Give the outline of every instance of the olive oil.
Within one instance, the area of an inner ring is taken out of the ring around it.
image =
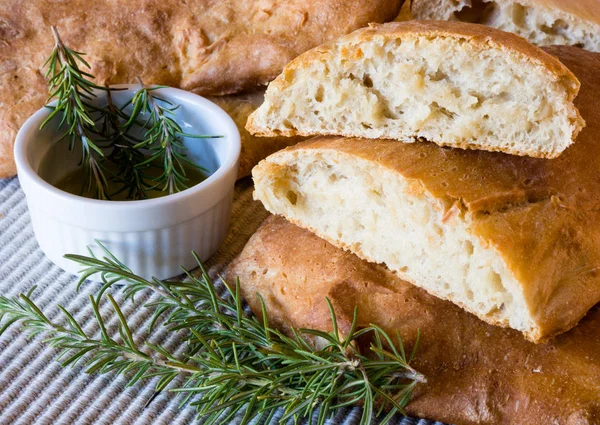
[[[85,183],[86,181],[85,171],[83,167],[78,167],[68,173],[53,184],[56,188],[72,194],[88,198],[95,199],[96,195],[93,186],[91,191]],[[128,201],[132,199],[127,197],[127,190],[122,190],[124,185],[108,177],[107,187],[110,200],[115,201]],[[200,169],[187,164],[184,166],[185,176],[188,180],[185,185],[190,188],[206,179],[205,173]],[[147,198],[157,198],[165,196],[169,194],[168,190],[164,192],[162,183],[156,189],[146,191]],[[157,167],[151,167],[143,171],[152,178],[158,177],[162,173],[162,169]]]

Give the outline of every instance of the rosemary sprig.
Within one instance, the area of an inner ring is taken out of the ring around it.
[[[93,141],[92,134],[97,132],[94,119],[92,119],[90,111],[96,110],[88,101],[95,96],[93,89],[103,89],[91,81],[94,76],[80,69],[80,64],[90,69],[89,65],[82,57],[83,53],[77,52],[64,45],[54,25],[52,31],[55,41],[55,46],[49,58],[44,65],[48,67],[46,77],[49,81],[50,94],[47,102],[56,99],[56,105],[51,107],[52,111],[42,124],[41,129],[58,114],[62,115],[59,125],[59,129],[65,126],[66,130],[59,140],[70,139],[70,151],[79,142],[82,148],[82,156],[80,164],[85,168],[86,184],[89,193],[94,191],[99,199],[107,199],[107,181],[102,163],[104,156],[102,149]]]
[[[147,199],[147,191],[152,189],[153,185],[149,180],[151,177],[144,172],[152,165],[145,165],[146,157],[143,151],[134,147],[141,141],[132,135],[130,131],[122,127],[122,122],[129,121],[129,116],[121,109],[114,104],[110,88],[106,86],[107,100],[107,106],[103,109],[101,117],[101,134],[109,140],[113,149],[108,158],[112,163],[116,164],[114,175],[114,181],[122,186],[114,193],[110,196],[115,196],[122,192],[127,191],[127,198],[132,200]]]
[[[147,115],[144,126],[145,130],[144,140],[134,146],[134,149],[147,149],[150,153],[149,157],[143,162],[136,166],[143,167],[160,161],[164,170],[159,176],[153,179],[156,183],[154,187],[159,187],[170,194],[186,189],[189,179],[186,175],[185,164],[205,172],[209,171],[190,161],[185,153],[187,149],[183,143],[183,137],[201,138],[220,138],[224,136],[206,135],[196,135],[184,133],[179,124],[174,120],[175,112],[179,106],[156,96],[152,92],[162,87],[159,86],[148,88],[138,76],[138,81],[141,86],[140,90],[136,93],[131,101],[132,111],[128,121],[122,127],[128,129],[142,119],[142,115]]]
[[[156,387],[159,392],[172,383],[170,391],[185,394],[181,404],[190,403],[208,424],[225,423],[238,413],[243,414],[243,425],[252,420],[271,419],[279,407],[284,411],[279,423],[310,417],[318,410],[318,424],[323,424],[339,407],[363,403],[362,424],[369,424],[373,415],[389,411],[380,423],[387,424],[394,414],[403,410],[415,385],[425,379],[409,365],[417,349],[407,356],[399,336],[394,340],[380,328],[374,325],[358,330],[356,310],[351,329],[345,337],[340,335],[334,311],[330,304],[333,332],[307,329],[294,330],[291,336],[269,326],[264,304],[261,319],[244,313],[238,282],[220,295],[200,262],[201,274],[198,278],[189,273],[187,281],[181,282],[144,279],[134,274],[106,250],[103,258],[71,255],[67,257],[84,265],[81,281],[95,273],[100,273],[104,283],[96,297],[89,297],[100,332],[99,339],[87,334],[70,313],[61,307],[67,325],[56,324],[48,319],[27,294],[14,298],[0,297],[0,321],[5,320],[0,334],[16,321],[32,334],[47,333],[49,343],[58,349],[65,365],[80,363],[88,365],[88,372],[112,373],[130,376],[129,385],[142,379],[159,377]],[[115,283],[121,283],[126,298],[133,299],[141,290],[151,290],[157,294],[157,300],[144,306],[155,310],[151,328],[160,320],[169,331],[181,333],[187,343],[187,352],[178,359],[163,348],[148,341],[141,346],[135,340],[122,311],[111,295],[106,292]],[[118,337],[110,336],[97,306],[105,294],[119,322]],[[367,356],[358,350],[358,339],[368,334],[373,339]],[[178,375],[186,378],[183,385],[173,387],[173,381]],[[309,338],[319,339],[319,349],[307,342]]]
[[[91,68],[83,58],[83,54],[64,45],[55,27],[51,27],[56,44],[46,64],[50,95],[47,101],[56,100],[56,106],[47,106],[53,110],[42,124],[42,129],[55,117],[60,117],[59,129],[65,127],[65,133],[57,140],[70,139],[69,149],[73,149],[77,143],[82,146],[82,157],[79,165],[84,167],[85,177],[83,193],[92,194],[99,199],[108,199],[126,191],[127,199],[135,200],[147,198],[149,191],[162,191],[171,194],[187,188],[190,180],[186,174],[186,166],[209,172],[187,159],[183,138],[219,138],[223,136],[185,134],[175,119],[175,112],[179,106],[156,96],[151,92],[162,87],[148,88],[139,80],[142,87],[129,102],[120,108],[112,103],[111,88],[98,86],[93,82],[94,76],[82,70],[83,67]],[[90,101],[97,96],[93,90],[104,90],[107,94],[107,107],[95,107]],[[152,168],[158,177],[152,177],[147,171]],[[140,132],[144,137],[138,139]],[[130,105],[132,113],[128,113]]]

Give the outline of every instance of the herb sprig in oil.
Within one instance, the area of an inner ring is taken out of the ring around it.
[[[206,174],[208,170],[188,160],[184,138],[218,138],[223,136],[195,135],[184,132],[174,117],[179,106],[159,97],[153,92],[163,87],[148,87],[138,78],[141,87],[126,104],[119,108],[112,102],[111,87],[99,87],[93,81],[95,77],[81,68],[90,66],[83,58],[83,54],[64,45],[55,27],[51,27],[55,40],[55,46],[46,64],[50,95],[47,101],[56,100],[55,105],[47,106],[53,110],[41,127],[45,127],[53,118],[60,117],[58,129],[66,129],[58,141],[68,138],[70,151],[79,143],[82,149],[82,157],[79,165],[84,168],[84,180],[81,193],[100,199],[110,199],[120,194],[126,194],[126,199],[135,200],[148,198],[149,194],[158,192],[172,194],[188,188],[191,182],[190,174]],[[97,91],[106,91],[107,105],[100,107],[92,105]]]
[[[103,164],[104,156],[103,149],[94,142],[93,136],[97,131],[95,121],[92,117],[92,113],[96,109],[88,102],[95,96],[94,91],[103,89],[91,81],[94,77],[90,74],[80,69],[80,64],[89,68],[89,64],[82,58],[84,54],[73,50],[64,45],[55,27],[51,27],[55,42],[53,51],[45,64],[48,68],[46,75],[48,79],[50,94],[48,101],[56,99],[56,106],[48,106],[53,110],[40,127],[44,127],[56,116],[61,117],[59,129],[66,127],[65,131],[58,141],[69,138],[69,147],[71,151],[78,141],[82,146],[82,155],[80,166],[84,167],[88,192],[95,192],[97,199],[107,199],[107,188],[108,184]]]
[[[144,140],[133,147],[135,149],[145,149],[149,150],[149,155],[145,161],[136,166],[141,167],[156,164],[161,164],[163,171],[159,176],[154,179],[156,186],[162,190],[171,194],[188,188],[189,179],[186,175],[186,165],[208,172],[206,169],[190,161],[186,155],[186,148],[183,143],[183,137],[198,138],[216,138],[221,136],[194,135],[185,133],[174,118],[175,112],[179,107],[164,99],[157,97],[153,92],[161,87],[148,88],[138,76],[138,82],[142,88],[135,93],[131,101],[132,111],[127,122],[122,127],[127,130],[140,121],[144,121]]]

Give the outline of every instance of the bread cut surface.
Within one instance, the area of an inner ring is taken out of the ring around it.
[[[600,421],[600,309],[594,307],[576,328],[543,345],[528,342],[516,331],[488,325],[450,303],[439,299],[404,281],[384,267],[363,261],[279,217],[271,217],[252,237],[240,255],[228,269],[227,280],[232,283],[239,276],[242,294],[256,314],[262,314],[258,294],[264,299],[270,323],[283,329],[308,327],[331,331],[331,321],[325,297],[331,300],[342,332],[348,332],[353,315],[354,307],[358,306],[358,327],[376,323],[392,335],[398,330],[409,353],[419,331],[421,336],[416,358],[412,365],[427,378],[427,383],[417,385],[407,409],[409,415],[462,425],[488,425],[511,424],[544,425],[555,424],[578,425],[597,425]],[[361,346],[367,350],[368,342]]]
[[[2,0],[0,4],[0,178],[11,176],[16,172],[11,152],[16,133],[27,117],[43,106],[48,94],[42,68],[54,44],[49,26],[55,25],[68,46],[85,53],[99,84],[133,83],[138,75],[148,84],[160,84],[183,88],[204,95],[221,95],[234,93],[266,84],[280,73],[285,64],[301,53],[315,46],[361,27],[370,22],[383,22],[394,19],[404,0],[189,0],[184,2],[177,0],[112,0],[102,1],[80,0]]]
[[[483,24],[492,27],[521,35],[533,43],[539,45],[573,45],[592,51],[600,52],[600,3],[596,0],[411,0],[411,13],[415,19],[449,20]]]
[[[247,127],[251,133],[259,135],[342,135],[347,137],[386,138],[409,142],[423,139],[447,146],[505,152],[520,155],[553,158],[561,154],[572,142],[584,124],[573,102],[579,88],[579,81],[559,60],[517,36],[478,25],[437,21],[426,22],[410,21],[371,26],[305,53],[286,66],[282,74],[269,85],[263,105],[250,116]]]
[[[495,153],[442,148],[430,143],[407,144],[390,141],[318,137],[272,155],[254,168],[255,195],[268,210],[314,232],[335,245],[349,250],[367,260],[385,264],[401,277],[440,297],[454,302],[488,322],[517,329],[532,341],[541,341],[572,328],[600,298],[600,186],[597,179],[600,166],[600,112],[597,101],[600,91],[600,55],[569,47],[550,49],[569,65],[584,84],[576,103],[589,124],[582,132],[577,143],[555,161]]]

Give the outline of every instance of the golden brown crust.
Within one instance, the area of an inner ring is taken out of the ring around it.
[[[249,176],[253,167],[269,155],[279,150],[297,143],[305,139],[299,136],[295,137],[257,137],[252,135],[244,128],[249,115],[260,106],[264,98],[264,88],[254,92],[235,95],[221,96],[211,96],[207,98],[215,103],[231,116],[240,132],[241,141],[240,164],[238,175],[238,179]]]
[[[310,50],[299,56],[287,65],[280,76],[270,83],[269,90],[280,92],[290,85],[294,71],[316,61],[328,62],[336,54],[339,46],[345,46],[349,56],[355,55],[352,47],[379,38],[386,40],[418,38],[451,38],[468,42],[483,49],[497,49],[520,57],[528,66],[537,67],[551,76],[551,80],[559,82],[564,86],[568,95],[567,101],[571,103],[579,91],[580,83],[576,77],[560,60],[517,35],[481,25],[449,21],[414,21],[394,22],[383,24],[374,24],[345,36],[334,42],[327,43]],[[282,130],[275,130],[256,125],[254,116],[250,115],[246,127],[251,134],[262,136],[294,136],[298,135],[307,136],[311,135],[293,128]],[[531,155],[531,152],[515,149],[508,152],[517,155]],[[458,147],[465,149],[474,149],[469,143]],[[572,137],[578,136],[579,124]],[[345,135],[357,137],[360,135]]]
[[[418,330],[422,336],[414,365],[429,381],[425,384],[419,384],[407,409],[409,414],[455,424],[512,424],[545,425],[550,424],[591,425],[600,423],[600,308],[592,309],[578,327],[546,344],[531,344],[516,331],[488,325],[450,303],[439,299],[414,286],[403,281],[384,267],[368,263],[277,217],[270,217],[250,240],[244,250],[228,269],[227,278],[230,282],[239,275],[242,293],[255,313],[261,314],[257,293],[264,298],[271,323],[283,327],[313,327],[331,331],[331,326],[325,296],[332,301],[342,329],[347,331],[355,305],[359,307],[359,324],[364,326],[374,322],[389,332],[400,331],[408,350],[412,348]]]
[[[497,153],[442,148],[430,143],[403,144],[392,141],[333,138],[316,138],[287,149],[278,155],[292,155],[299,151],[333,151],[337,154],[374,162],[415,182],[432,196],[442,201],[446,208],[457,207],[467,216],[471,232],[482,240],[484,244],[496,250],[521,285],[529,313],[538,326],[538,332],[527,335],[531,340],[540,341],[573,327],[600,298],[600,186],[597,179],[600,166],[600,107],[597,100],[600,92],[600,55],[575,48],[558,46],[548,49],[572,69],[582,83],[582,90],[574,102],[588,123],[576,142],[557,159],[549,160],[521,157]],[[260,173],[269,160],[255,169]]]
[[[75,49],[86,53],[99,83],[131,83],[139,75],[146,83],[170,85],[203,94],[228,94],[265,84],[279,74],[285,64],[299,54],[321,43],[375,21],[382,22],[394,19],[403,0],[293,0],[285,1],[190,0],[186,2],[167,0],[92,1],[88,0],[6,0],[0,3],[0,125],[0,178],[13,175],[15,171],[12,155],[12,147],[17,130],[28,116],[43,105],[47,92],[41,68],[52,47],[51,25],[56,25],[66,43]]]

